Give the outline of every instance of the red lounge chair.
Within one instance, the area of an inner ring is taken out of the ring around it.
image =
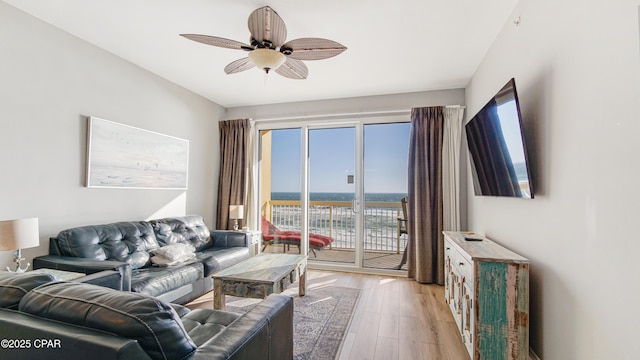
[[[262,231],[263,248],[262,251],[270,244],[272,245],[281,244],[285,247],[284,252],[290,245],[294,245],[298,247],[299,253],[301,252],[301,233],[293,231],[281,231],[267,220],[263,215],[261,227]],[[324,235],[309,233],[309,246],[315,257],[316,255],[315,250],[321,250],[328,245],[329,245],[335,240],[332,238]]]

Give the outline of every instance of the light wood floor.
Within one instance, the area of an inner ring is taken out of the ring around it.
[[[452,315],[444,301],[443,287],[438,285],[422,285],[406,278],[313,270],[307,270],[307,291],[313,291],[313,288],[331,285],[362,289],[361,295],[338,358],[342,360],[393,360],[397,359],[418,360],[422,359],[443,360],[468,360],[469,358],[458,334]],[[212,296],[211,292],[188,304],[190,308],[212,308]],[[292,287],[298,287],[296,282]]]
[[[313,283],[331,283],[337,286],[349,287],[363,289],[339,356],[339,360],[390,360],[399,359],[468,360],[469,357],[458,334],[453,317],[444,301],[443,287],[438,285],[422,285],[406,278],[311,270],[307,273],[310,288]]]

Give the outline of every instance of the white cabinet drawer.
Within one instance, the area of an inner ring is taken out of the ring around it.
[[[468,285],[473,290],[473,263],[460,253],[455,246],[450,243],[448,239],[446,239],[445,244],[445,254],[449,256],[451,262],[451,266],[456,273],[460,276],[464,276]]]

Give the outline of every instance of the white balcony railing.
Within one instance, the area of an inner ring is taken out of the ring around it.
[[[356,234],[355,229],[356,214],[352,210],[352,202],[330,201],[309,201],[309,232],[334,237],[333,249],[355,249]],[[371,251],[390,251],[398,253],[404,250],[406,242],[406,236],[398,237],[397,219],[401,211],[401,202],[365,202],[364,211],[364,230],[365,234],[364,249]],[[271,223],[283,231],[301,231],[301,210],[299,201],[277,200],[271,200],[267,204],[265,217],[270,218]]]

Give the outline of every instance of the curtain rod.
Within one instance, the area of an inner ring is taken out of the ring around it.
[[[410,109],[402,109],[400,110],[372,111],[373,112],[357,112],[347,113],[327,114],[305,115],[290,116],[286,117],[262,118],[253,118],[253,120],[257,122],[270,121],[283,121],[305,119],[328,119],[346,117],[350,118],[357,117],[380,116],[387,116],[410,115],[411,111]],[[455,105],[449,105],[444,108],[460,108],[465,109],[467,106]]]

